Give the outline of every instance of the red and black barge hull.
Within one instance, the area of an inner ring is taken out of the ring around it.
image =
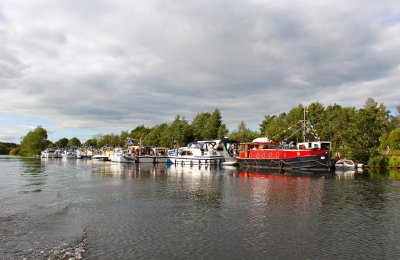
[[[293,170],[316,171],[330,171],[332,167],[331,156],[331,151],[326,151],[321,153],[295,157],[285,158],[286,157],[264,158],[252,158],[254,157],[246,158],[236,158],[240,166],[243,167],[267,168],[288,171]]]

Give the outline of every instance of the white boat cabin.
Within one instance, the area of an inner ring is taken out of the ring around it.
[[[330,150],[331,146],[331,143],[328,141],[319,141],[315,142],[303,142],[297,143],[297,149],[302,150],[314,150],[318,149],[325,150]]]

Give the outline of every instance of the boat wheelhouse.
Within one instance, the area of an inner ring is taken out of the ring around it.
[[[218,156],[219,155],[224,157],[224,160],[220,164],[228,166],[233,165],[237,165],[238,163],[235,157],[239,142],[235,140],[227,138],[224,138],[219,140],[203,141],[199,141],[197,142],[201,144],[208,150],[212,150],[216,152]]]
[[[208,147],[205,143],[195,142],[190,142],[187,147],[182,147],[178,149],[170,150],[169,153],[169,159],[171,163],[177,164],[200,165],[218,165],[225,161],[224,156],[220,155],[217,151]]]
[[[112,153],[111,152],[109,157],[112,162],[126,163],[131,162],[131,161],[124,156],[126,154],[126,150],[125,150],[122,148],[115,148]]]
[[[41,152],[41,158],[57,158],[59,157],[58,153],[55,149],[49,148]]]
[[[132,154],[136,159],[137,164],[138,163],[165,163],[169,157],[168,156],[168,148],[160,147],[155,147],[145,146],[143,147],[138,147]]]
[[[277,143],[267,138],[259,138],[250,143],[240,143],[239,150],[239,154],[237,160],[241,166],[250,167],[256,167],[269,168],[283,170],[296,170],[319,171],[330,171],[332,165],[331,158],[330,142],[326,141],[301,142],[296,145],[292,144]]]

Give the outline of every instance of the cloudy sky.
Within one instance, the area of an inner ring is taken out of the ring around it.
[[[242,119],[250,127],[257,128],[265,115],[284,112],[299,104],[306,105],[317,100],[325,105],[336,104],[361,107],[369,96],[393,110],[400,102],[400,4],[398,0],[367,1],[363,0],[336,1],[234,0],[131,0],[0,0],[0,142],[16,142],[32,128],[41,125],[48,130],[50,140],[55,141],[63,137],[78,137],[83,141],[98,133],[118,133],[122,130],[130,130],[141,124],[149,127],[172,120],[178,113],[191,121],[198,112],[211,112],[216,108],[220,109],[225,123],[233,131]]]

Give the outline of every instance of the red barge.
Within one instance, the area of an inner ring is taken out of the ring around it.
[[[330,171],[332,166],[332,153],[330,149],[331,143],[327,141],[301,142],[296,145],[290,144],[278,144],[266,138],[258,138],[249,143],[240,143],[239,150],[239,155],[236,159],[241,167],[255,167],[276,169],[283,170],[320,171]]]

